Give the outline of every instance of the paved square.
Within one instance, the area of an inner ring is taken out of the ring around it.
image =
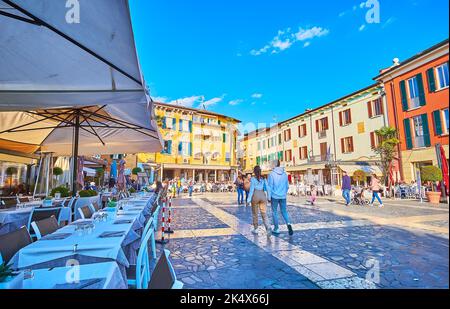
[[[307,206],[305,198],[288,198],[288,210],[295,233],[289,237],[280,214],[281,235],[268,238],[262,228],[258,235],[251,234],[251,207],[237,206],[235,193],[204,193],[190,198],[185,195],[174,200],[172,224],[175,233],[170,235],[170,242],[164,246],[171,251],[171,259],[178,277],[185,284],[185,288],[217,288],[270,289],[277,288],[298,289],[321,288],[448,288],[449,259],[448,206],[444,205],[437,207],[414,201],[386,201],[385,208],[371,207],[346,207],[338,200],[320,198],[316,207]],[[268,207],[268,219],[272,222],[270,206]]]

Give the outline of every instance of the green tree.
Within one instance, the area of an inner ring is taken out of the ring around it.
[[[436,182],[438,182],[442,181],[443,177],[443,175],[442,170],[435,166],[423,166],[420,171],[421,173],[421,180],[424,182],[431,183],[434,192],[435,191],[439,191],[435,189],[437,189]]]
[[[387,185],[387,181],[389,172],[389,168],[391,163],[395,157],[397,150],[397,146],[400,142],[398,138],[397,139],[398,134],[396,129],[391,127],[383,127],[378,130],[374,131],[378,138],[379,142],[377,147],[373,150],[380,156],[383,175],[383,183]]]
[[[56,183],[58,183],[59,176],[62,175],[63,175],[64,172],[62,168],[58,167],[54,167],[53,170],[53,175],[56,179]]]

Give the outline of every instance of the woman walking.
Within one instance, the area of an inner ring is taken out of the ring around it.
[[[266,230],[267,237],[271,237],[272,232],[268,221],[266,212],[267,202],[270,198],[270,190],[266,180],[261,176],[261,168],[258,166],[254,166],[254,177],[251,178],[250,189],[249,195],[246,203],[251,203],[252,210],[253,224],[254,227],[252,231],[253,234],[258,234],[258,227],[259,223],[258,217],[258,213],[261,213],[262,220]]]
[[[376,198],[380,204],[379,206],[380,208],[384,206],[382,201],[379,195],[381,188],[380,182],[378,178],[374,173],[371,178],[370,185],[370,187],[372,191],[372,200],[370,206],[372,206]]]

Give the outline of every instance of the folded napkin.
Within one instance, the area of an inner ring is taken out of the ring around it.
[[[105,238],[118,237],[122,237],[125,233],[125,231],[115,231],[111,232],[104,232],[100,235],[98,236],[101,238]]]
[[[97,278],[95,279],[90,279],[82,280],[76,283],[67,283],[57,284],[52,288],[55,289],[102,289],[106,280],[101,278]]]
[[[45,236],[40,239],[42,240],[60,240],[65,239],[71,236],[73,234],[69,233],[60,233],[56,234],[50,234]]]
[[[113,225],[114,224],[129,224],[133,222],[133,220],[126,219],[123,219],[119,220],[114,221]]]

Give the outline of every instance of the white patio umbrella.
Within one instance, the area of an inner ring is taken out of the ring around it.
[[[101,0],[79,1],[79,24],[67,17],[72,7],[66,8],[66,0],[0,0],[0,148],[13,150],[51,152],[57,155],[67,155],[71,153],[73,157],[81,155],[145,152],[159,151],[162,147],[161,140],[154,118],[152,106],[141,73],[135,47],[128,4],[127,0]],[[77,164],[74,159],[72,184],[75,192]]]

